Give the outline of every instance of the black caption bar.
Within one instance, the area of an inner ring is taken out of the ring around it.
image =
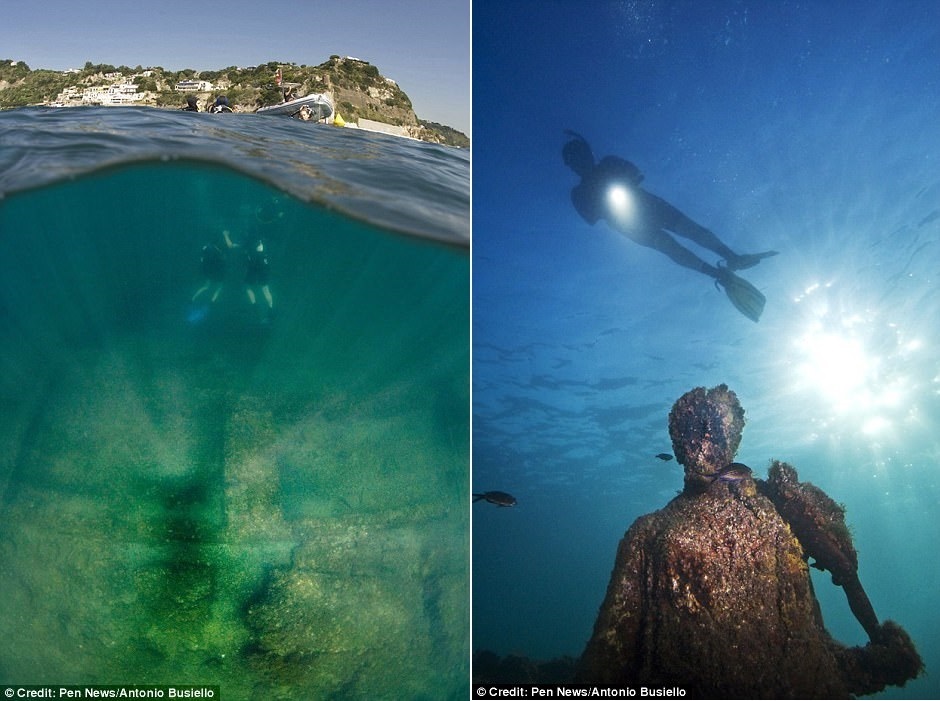
[[[680,687],[649,687],[645,686],[627,687],[612,687],[580,685],[507,685],[475,684],[472,688],[471,697],[475,700],[502,699],[661,699],[669,698],[676,699],[686,697],[686,691]]]
[[[195,699],[217,701],[221,699],[219,686],[181,685],[50,685],[10,685],[0,686],[0,701],[23,699],[40,699],[49,700],[72,699]]]

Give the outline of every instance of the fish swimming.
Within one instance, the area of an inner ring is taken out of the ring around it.
[[[713,481],[736,482],[751,478],[752,474],[752,470],[746,464],[734,462],[723,468],[713,476]]]
[[[674,457],[670,454],[666,453],[660,453],[655,456],[655,457],[661,460],[666,461],[671,461]]]
[[[483,493],[476,493],[472,494],[474,503],[478,501],[483,500],[501,507],[510,507],[516,505],[517,501],[515,497],[507,493],[500,491],[488,491]]]

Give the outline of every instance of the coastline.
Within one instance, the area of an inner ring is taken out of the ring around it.
[[[344,120],[337,112],[335,118],[326,120],[309,120],[314,124],[354,129],[422,142],[433,143],[454,148],[465,148],[462,146],[444,143],[431,138],[421,138],[422,132],[432,137],[434,133],[421,126],[415,127],[407,127],[361,118],[354,122]],[[188,111],[183,108],[141,101],[130,103],[99,104],[82,102],[67,104],[56,101],[46,101],[42,103],[26,106],[56,109],[71,109],[85,107],[141,107],[173,112],[178,111]],[[261,108],[250,107],[242,105],[233,105],[230,114],[258,114]],[[283,114],[272,114],[274,118],[294,118]],[[202,109],[195,113],[212,114],[210,109]],[[212,96],[207,94],[205,102],[211,104]],[[1,109],[20,109],[15,107]]]
[[[408,97],[394,80],[381,75],[377,67],[357,58],[334,55],[317,67],[273,62],[243,68],[231,67],[217,71],[166,71],[160,67],[150,68],[86,64],[85,68],[64,71],[34,70],[18,61],[0,61],[0,105],[4,108],[24,106],[64,107],[87,106],[140,106],[171,110],[182,109],[188,98],[195,98],[201,111],[208,111],[217,97],[226,96],[233,112],[255,113],[284,103],[285,91],[307,96],[324,95],[331,101],[338,124],[396,136],[461,148],[470,148],[470,138],[456,129],[417,117]],[[287,101],[295,99],[292,93]]]

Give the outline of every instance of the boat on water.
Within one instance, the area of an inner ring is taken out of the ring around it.
[[[311,121],[330,120],[334,115],[334,105],[327,94],[319,93],[313,93],[303,97],[294,99],[275,105],[258,108],[258,114],[295,116],[307,107],[311,112],[310,117]]]

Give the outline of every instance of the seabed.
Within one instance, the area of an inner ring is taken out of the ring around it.
[[[456,452],[435,440],[429,409],[406,385],[353,403],[344,393],[302,400],[264,396],[239,379],[238,359],[221,354],[189,355],[164,347],[142,364],[138,338],[128,338],[100,356],[88,355],[61,369],[31,401],[32,412],[16,412],[19,423],[3,434],[16,453],[3,490],[3,517],[0,529],[0,630],[0,678],[18,683],[220,684],[225,698],[364,697],[433,698],[434,690],[454,687],[453,660],[466,659],[466,606],[465,519],[440,495],[456,488],[433,466],[455,462]]]

